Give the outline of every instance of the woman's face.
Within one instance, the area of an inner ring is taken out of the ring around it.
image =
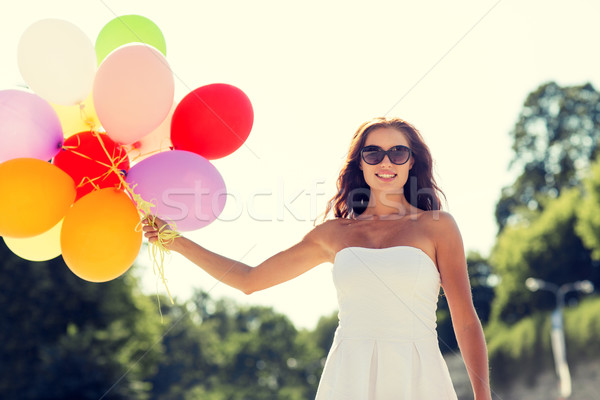
[[[398,165],[391,162],[387,154],[380,163],[375,165],[367,164],[361,157],[360,162],[360,168],[363,172],[364,176],[366,182],[372,190],[391,191],[391,190],[398,191],[403,188],[408,178],[408,174],[414,163],[412,154],[406,164]],[[392,147],[402,145],[410,148],[409,142],[402,132],[393,128],[377,128],[368,134],[364,147],[371,146],[379,146],[384,150],[388,150]]]

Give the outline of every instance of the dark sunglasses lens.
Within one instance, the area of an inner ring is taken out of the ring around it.
[[[367,164],[371,164],[372,165],[377,164],[381,162],[383,158],[383,152],[382,150],[372,149],[374,150],[365,149],[362,153],[363,159]]]
[[[399,148],[392,149],[389,153],[390,161],[395,164],[403,164],[407,162],[409,158],[410,154],[409,150],[407,148],[403,147],[397,147]]]

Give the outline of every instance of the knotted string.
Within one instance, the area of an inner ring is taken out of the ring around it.
[[[90,131],[96,131],[97,129],[95,122],[94,124],[94,119],[85,112],[85,108],[86,106],[83,102],[79,104],[80,117],[84,124],[88,126]]]

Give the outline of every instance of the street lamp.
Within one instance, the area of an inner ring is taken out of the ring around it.
[[[555,294],[556,298],[556,307],[551,316],[551,341],[556,370],[560,383],[560,391],[561,397],[565,399],[570,397],[572,390],[571,379],[566,356],[566,349],[563,324],[563,316],[564,298],[566,294],[571,291],[579,291],[588,294],[594,292],[594,284],[588,280],[578,281],[564,284],[560,286],[552,283],[530,277],[526,279],[525,283],[528,289],[533,292],[540,290],[546,290]]]

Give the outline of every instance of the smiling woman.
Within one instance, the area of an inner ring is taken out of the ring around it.
[[[167,246],[183,255],[217,279],[248,294],[286,282],[325,262],[333,263],[333,278],[339,301],[339,322],[316,394],[316,400],[367,399],[417,399],[424,400],[457,399],[449,373],[438,346],[436,327],[437,300],[441,285],[448,301],[456,334],[477,400],[491,400],[486,347],[481,325],[473,307],[462,239],[456,223],[451,215],[440,210],[439,190],[432,175],[432,159],[428,148],[415,128],[400,119],[377,118],[362,125],[354,135],[346,162],[338,178],[338,191],[328,204],[325,216],[333,209],[335,217],[317,226],[295,245],[274,255],[255,267],[220,256],[183,237],[177,237]],[[144,230],[150,241],[157,241],[161,229],[169,228],[164,221],[147,219]]]
[[[438,210],[441,205],[438,193],[444,195],[437,185],[433,176],[433,163],[429,149],[419,132],[409,123],[400,119],[376,118],[361,125],[353,137],[345,164],[338,178],[338,192],[329,203],[325,216],[333,209],[335,216],[339,218],[357,217],[366,210],[370,201],[375,201],[378,196],[371,196],[377,181],[393,183],[397,192],[402,191],[404,200],[422,210]],[[364,165],[367,169],[366,173],[360,173]],[[374,146],[379,140],[384,146]],[[398,177],[396,171],[406,175]],[[361,157],[365,164],[360,163]],[[378,180],[373,179],[374,173]]]

